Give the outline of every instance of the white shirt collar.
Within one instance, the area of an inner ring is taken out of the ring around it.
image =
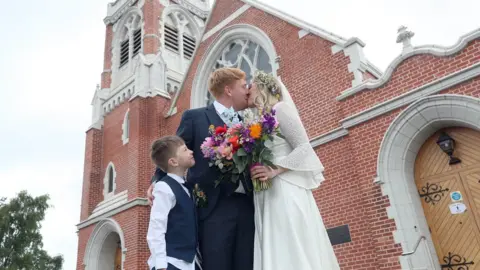
[[[185,183],[185,181],[182,177],[175,174],[169,173],[167,173],[167,175],[175,180],[181,184]]]
[[[222,104],[215,100],[213,103],[214,106],[216,110],[219,114],[222,114],[227,108]]]

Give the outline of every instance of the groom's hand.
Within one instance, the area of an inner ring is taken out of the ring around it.
[[[273,179],[274,176],[272,176],[272,170],[270,167],[262,166],[256,166],[250,170],[252,179],[257,179],[260,181],[265,181],[269,179],[271,175]]]
[[[272,169],[271,167],[265,166],[256,166],[250,170],[252,179],[257,179],[261,181],[266,181],[270,179],[272,179],[276,176],[288,170],[279,166],[277,169]]]
[[[153,182],[148,189],[147,192],[147,197],[149,205],[152,206],[153,204],[154,197],[153,194],[153,189],[155,184]]]

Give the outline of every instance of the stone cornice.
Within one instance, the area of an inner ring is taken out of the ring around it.
[[[328,31],[306,22],[302,20],[273,7],[267,4],[260,2],[256,0],[240,0],[243,2],[258,9],[270,14],[280,19],[300,28],[329,41],[335,44],[339,45],[343,47],[347,41],[345,38]]]
[[[115,205],[115,207],[110,209],[100,215],[95,216],[83,221],[76,225],[78,230],[82,229],[98,222],[106,218],[110,217],[134,207],[139,206],[145,206],[149,205],[147,199],[143,198],[137,198],[127,202]]]
[[[135,0],[118,0],[113,3],[109,3],[108,6],[107,16],[104,20],[105,25],[111,24],[115,24],[129,8],[131,6],[135,3]]]
[[[181,5],[194,14],[203,19],[207,18],[207,17],[209,14],[209,10],[204,10],[196,6],[188,1],[182,0],[176,0],[177,3]]]
[[[383,75],[379,78],[375,80],[370,79],[365,81],[361,84],[346,90],[341,93],[336,99],[339,101],[343,100],[358,93],[366,90],[370,90],[375,89],[380,87],[390,80],[392,76],[395,69],[405,60],[415,55],[424,54],[430,54],[435,56],[439,56],[443,57],[452,55],[457,53],[465,47],[466,47],[469,42],[474,40],[480,38],[480,28],[460,37],[457,43],[450,47],[446,47],[435,45],[428,45],[415,47],[411,50],[403,53],[393,60]]]

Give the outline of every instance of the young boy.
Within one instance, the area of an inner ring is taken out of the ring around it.
[[[148,261],[149,268],[155,270],[195,270],[195,256],[197,244],[197,222],[194,202],[192,196],[184,185],[185,183],[184,176],[188,168],[192,167],[195,163],[192,151],[188,149],[183,140],[177,136],[166,136],[157,140],[152,144],[151,153],[151,158],[156,165],[168,174],[158,181],[155,185],[153,193],[155,198],[151,211],[147,239],[151,255]]]

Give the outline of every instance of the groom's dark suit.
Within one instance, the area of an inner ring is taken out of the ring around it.
[[[213,104],[206,107],[184,111],[177,133],[183,139],[188,148],[193,150],[196,163],[194,167],[190,168],[187,175],[187,182],[191,191],[193,184],[198,184],[205,193],[208,201],[208,206],[204,208],[198,208],[199,220],[199,241],[202,258],[202,270],[248,270],[253,269],[254,214],[252,195],[248,190],[252,189],[251,181],[243,178],[241,180],[247,194],[238,193],[234,192],[239,187],[230,181],[224,181],[215,189],[215,182],[219,177],[219,172],[213,167],[209,167],[208,160],[204,158],[200,148],[205,138],[209,136],[208,129],[210,125],[221,126],[225,124],[217,113]],[[154,179],[161,179],[163,172],[157,169]]]

